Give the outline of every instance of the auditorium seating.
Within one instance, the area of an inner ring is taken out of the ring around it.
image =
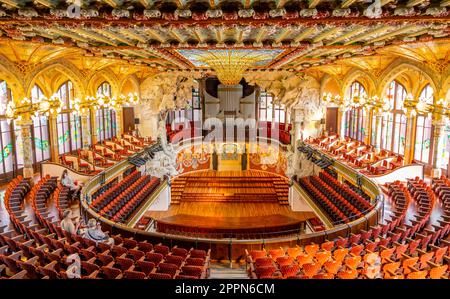
[[[400,155],[384,150],[384,149],[377,153],[372,145],[367,145],[362,142],[346,137],[342,140],[340,140],[338,135],[332,135],[330,136],[324,136],[317,138],[310,137],[306,139],[306,143],[317,146],[322,150],[333,156],[340,161],[345,163],[351,167],[360,170],[360,172],[369,176],[385,174],[403,165],[403,157]]]
[[[346,223],[361,217],[373,208],[369,201],[358,194],[346,185],[339,182],[333,177],[325,171],[322,171],[317,178],[317,176],[304,177],[299,179],[300,184],[329,216],[335,224],[342,223]]]
[[[129,217],[153,191],[160,184],[160,179],[146,175],[142,177],[139,171],[134,171],[123,180],[111,188],[100,194],[93,201],[90,206],[102,216],[117,222],[125,222]]]
[[[42,278],[55,279],[68,277],[66,271],[69,265],[66,258],[72,254],[77,254],[81,259],[81,278],[138,279],[169,278],[206,278],[209,274],[209,259],[210,253],[202,250],[180,248],[176,246],[170,248],[161,244],[154,245],[145,241],[137,241],[132,238],[125,238],[118,235],[111,235],[116,244],[111,246],[101,243],[97,243],[78,235],[72,235],[62,230],[45,209],[48,200],[52,195],[52,190],[58,189],[56,178],[45,177],[32,188],[29,180],[18,177],[9,183],[5,196],[5,204],[15,230],[9,230],[5,227],[0,226],[0,278],[18,279],[23,278],[35,279]],[[37,224],[31,224],[32,220],[24,220],[22,203],[28,195],[32,200],[32,206],[37,220]],[[159,260],[153,259],[154,255],[159,255]]]

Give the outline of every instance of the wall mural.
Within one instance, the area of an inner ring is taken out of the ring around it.
[[[280,150],[277,146],[269,145],[257,145],[256,153],[249,154],[249,169],[260,170],[276,173],[285,176],[287,168],[287,162],[286,157],[284,151]]]
[[[199,146],[193,146],[183,150],[178,153],[177,158],[177,165],[176,169],[181,173],[186,173],[192,171],[208,169],[210,168],[210,156],[209,149],[205,146],[197,147]]]

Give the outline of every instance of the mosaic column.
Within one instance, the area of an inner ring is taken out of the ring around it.
[[[32,120],[23,120],[18,123],[21,129],[21,137],[23,145],[23,157],[24,163],[23,174],[24,178],[29,178],[33,177],[34,172],[33,167],[33,156],[32,145],[31,132],[33,123]]]
[[[84,113],[81,115],[81,119],[82,139],[82,146],[84,150],[90,149],[89,148],[89,146],[91,137],[91,133],[89,129],[90,123],[89,125],[88,116],[89,111],[88,113]]]
[[[411,109],[407,109],[406,118],[407,116],[407,125],[405,139],[404,160],[403,162],[405,166],[411,164],[414,156],[415,133],[416,123],[417,117],[416,119],[416,114],[415,110]]]
[[[433,115],[432,123],[434,128],[433,145],[433,160],[432,164],[433,168],[432,173],[432,177],[440,177],[442,171],[440,167],[442,163],[441,162],[441,157],[442,149],[444,142],[445,135],[444,132],[445,127],[445,123],[440,115]]]
[[[373,109],[369,109],[366,115],[367,115],[365,127],[366,128],[364,142],[369,145],[370,144],[371,144],[372,129],[373,123]]]
[[[97,126],[96,119],[96,115],[95,111],[91,109],[89,113],[90,113],[91,131],[92,143],[93,145],[97,143],[98,137]]]
[[[382,128],[382,120],[383,116],[381,112],[374,110],[375,116],[375,133],[374,131],[375,148],[376,152],[379,152],[381,150],[381,146]]]
[[[57,115],[51,114],[50,114],[48,120],[49,118],[49,130],[50,150],[51,160],[52,162],[59,163],[59,146],[57,128]]]
[[[118,107],[120,108],[115,109],[116,113],[116,136],[118,140],[121,140],[123,132],[123,109],[122,107]]]

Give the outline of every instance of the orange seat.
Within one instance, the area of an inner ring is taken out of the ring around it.
[[[331,251],[334,246],[334,242],[332,241],[328,241],[326,242],[325,242],[321,244],[321,248],[322,250]]]
[[[337,276],[341,279],[356,279],[358,276],[358,271],[355,269],[348,269],[350,270],[346,270],[338,272]]]
[[[337,274],[337,273],[340,268],[342,264],[343,263],[333,260],[329,260],[323,264],[323,266],[327,272],[333,274]]]
[[[320,265],[322,265],[331,258],[331,252],[329,251],[320,251],[315,253],[315,258]]]
[[[319,249],[319,245],[317,244],[309,244],[304,247],[306,253],[311,254],[309,255],[314,255]]]
[[[311,278],[318,273],[321,268],[321,264],[317,263],[305,263],[302,268],[305,275]]]
[[[287,251],[288,256],[295,258],[300,254],[302,253],[302,249],[301,248],[297,246],[297,247],[292,248],[288,248]]]
[[[346,265],[351,268],[357,268],[361,262],[361,256],[350,256],[352,257],[347,257],[345,260],[345,265]]]
[[[425,270],[421,271],[418,271],[412,272],[407,275],[407,279],[425,279],[427,275],[427,271]]]
[[[349,250],[346,248],[342,248],[335,250],[333,253],[333,258],[337,261],[342,262],[347,254],[348,254]]]
[[[403,261],[402,265],[403,269],[403,273],[406,274],[410,273],[411,271],[409,267],[414,267],[417,263],[419,259],[419,257],[414,257],[412,258],[408,258],[404,260]]]
[[[429,273],[429,277],[432,279],[441,279],[447,271],[448,265],[443,265],[441,266],[435,267],[430,270]]]
[[[307,263],[311,263],[313,259],[313,257],[312,255],[304,254],[299,254],[296,259],[300,267]]]

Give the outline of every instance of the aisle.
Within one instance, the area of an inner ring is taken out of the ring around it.
[[[210,266],[210,275],[209,279],[249,279],[245,269],[245,265],[246,264],[242,265],[238,263],[233,263],[233,268],[230,268],[229,262],[228,264],[211,263]]]

